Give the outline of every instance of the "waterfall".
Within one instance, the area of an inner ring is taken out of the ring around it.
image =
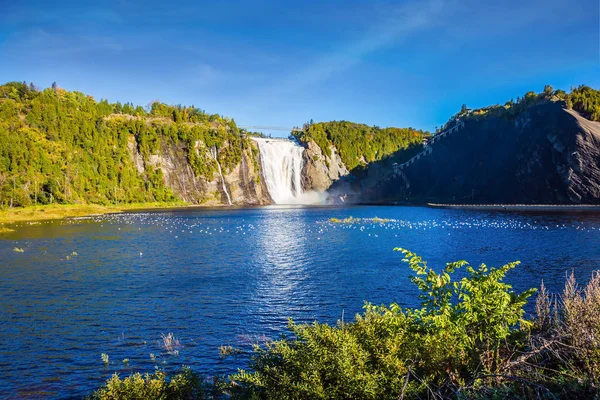
[[[252,138],[257,142],[259,149],[263,175],[267,188],[272,199],[277,204],[310,204],[318,201],[312,193],[305,193],[302,188],[301,180],[301,176],[303,164],[303,154],[304,148],[290,140],[282,139],[260,138]]]
[[[223,190],[227,197],[228,203],[231,207],[232,203],[231,198],[229,194],[226,186],[225,181],[220,164],[218,160],[218,156],[216,146],[213,146],[210,150],[210,152],[217,164],[218,170],[221,180]]]

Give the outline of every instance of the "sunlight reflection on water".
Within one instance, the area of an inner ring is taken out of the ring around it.
[[[83,395],[99,385],[114,372],[151,371],[156,367],[174,371],[184,364],[208,373],[226,373],[245,365],[246,358],[219,358],[218,346],[230,345],[249,350],[253,343],[263,343],[285,331],[288,316],[297,321],[335,323],[344,311],[346,320],[361,310],[365,299],[379,304],[395,301],[408,307],[416,304],[416,291],[408,282],[409,271],[400,261],[402,255],[391,250],[398,245],[419,253],[434,266],[461,259],[498,265],[519,259],[523,262],[507,279],[519,290],[538,285],[542,277],[550,289],[560,290],[566,271],[572,269],[584,280],[600,263],[600,215],[592,212],[501,212],[434,209],[415,207],[352,207],[346,208],[266,207],[250,209],[188,210],[135,213],[18,226],[16,231],[0,239],[0,367],[4,372],[0,379],[0,397],[27,397],[33,392],[54,398]],[[158,345],[162,334],[173,332],[182,344],[178,355],[168,354]],[[330,217],[342,219],[351,216],[362,218],[382,217],[390,220],[382,224],[366,220],[344,224],[329,222]],[[109,354],[110,364],[105,367],[99,355]],[[13,251],[14,247],[23,248],[23,254]]]

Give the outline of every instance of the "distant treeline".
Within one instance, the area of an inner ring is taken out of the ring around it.
[[[503,105],[498,104],[472,110],[463,105],[461,111],[451,117],[441,130],[447,129],[453,126],[459,118],[465,120],[486,118],[492,116],[498,116],[506,118],[513,118],[529,107],[543,102],[556,101],[563,101],[566,107],[574,110],[578,112],[584,117],[593,121],[600,121],[600,91],[585,85],[571,88],[571,92],[567,93],[561,89],[556,90],[549,85],[546,85],[541,93],[537,93],[530,91],[515,100],[511,99]]]
[[[249,136],[254,135],[238,128],[232,119],[208,113],[193,106],[167,105],[157,101],[146,107],[97,100],[78,91],[66,91],[53,84],[51,88],[39,90],[32,84],[11,82],[0,86],[0,207],[55,203],[121,203],[167,201],[178,200],[165,183],[160,169],[150,156],[159,156],[167,148],[185,151],[190,165],[196,175],[210,180],[216,170],[216,163],[209,153],[211,148],[218,148],[218,161],[227,172],[240,162],[243,149],[251,147]],[[331,155],[331,146],[335,147],[346,167],[352,170],[386,158],[400,150],[413,148],[430,136],[430,132],[409,128],[383,128],[344,121],[315,123],[311,121],[293,135],[301,144],[313,140],[327,157]],[[575,88],[569,93],[546,86],[542,93],[529,92],[517,100],[471,111],[465,107],[448,121],[444,128],[451,127],[457,119],[484,118],[494,115],[512,118],[531,105],[543,101],[561,101],[591,120],[600,121],[600,92],[585,85]],[[140,155],[142,164],[134,158],[136,154]]]
[[[386,158],[400,150],[407,149],[413,145],[421,143],[423,139],[432,135],[428,132],[411,128],[383,128],[345,121],[320,122],[316,123],[311,121],[303,125],[303,130],[291,133],[298,141],[305,143],[312,140],[319,146],[325,155],[331,156],[331,145],[337,149],[343,162],[349,170]],[[600,91],[584,85],[572,89],[570,93],[560,90],[555,90],[547,84],[541,93],[529,92],[515,100],[509,100],[503,105],[498,104],[473,110],[468,109],[465,104],[457,114],[453,115],[440,131],[451,128],[459,118],[465,120],[486,118],[492,116],[501,116],[507,118],[513,118],[529,107],[540,102],[555,101],[564,101],[566,107],[576,110],[586,118],[595,121],[600,121]]]
[[[312,140],[319,146],[325,155],[331,156],[331,144],[336,148],[343,162],[349,170],[380,160],[391,155],[399,150],[406,149],[413,145],[422,143],[423,139],[430,136],[430,132],[409,128],[397,128],[391,127],[383,128],[345,121],[338,121],[313,123],[312,121],[304,125],[303,131],[293,132],[294,136],[301,142]]]

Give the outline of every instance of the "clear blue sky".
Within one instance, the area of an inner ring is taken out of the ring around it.
[[[0,81],[33,81],[38,87],[47,87],[54,81],[66,89],[83,91],[95,97],[144,105],[156,99],[168,103],[194,105],[210,112],[231,116],[241,125],[295,126],[307,121],[348,120],[382,126],[409,126],[431,130],[444,122],[465,103],[473,108],[503,102],[532,90],[541,91],[545,83],[564,89],[583,83],[600,88],[599,0],[419,0],[397,1],[366,0],[312,1],[152,1],[112,0],[96,1],[0,0]]]

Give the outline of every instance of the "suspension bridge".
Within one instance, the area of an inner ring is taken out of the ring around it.
[[[281,131],[296,132],[301,131],[304,129],[298,127],[290,128],[274,126],[263,126],[241,125],[237,125],[241,128],[243,128],[249,130],[274,130]]]

